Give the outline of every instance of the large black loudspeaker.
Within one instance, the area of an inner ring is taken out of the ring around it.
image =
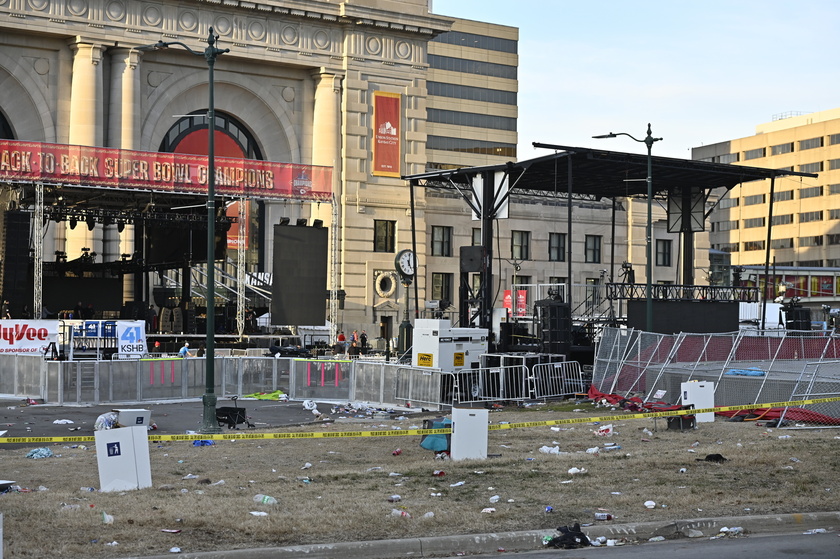
[[[811,309],[804,307],[795,307],[788,310],[787,317],[787,330],[798,330],[807,331],[811,330]]]
[[[555,300],[548,299],[535,302],[535,307],[540,333],[541,353],[561,354],[568,355],[571,349],[571,335],[572,325],[570,304]]]
[[[3,266],[3,275],[2,296],[10,302],[12,318],[20,318],[24,306],[28,303],[31,311],[31,296],[29,276],[29,249],[30,213],[18,211],[5,211],[5,236]]]
[[[484,248],[480,246],[462,246],[460,249],[460,271],[463,273],[472,273],[481,272],[483,267]]]
[[[275,225],[274,231],[273,267],[271,313],[271,325],[323,325],[326,319],[328,245],[328,229],[321,227]]]

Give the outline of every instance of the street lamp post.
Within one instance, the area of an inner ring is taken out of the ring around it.
[[[214,262],[215,246],[215,221],[216,217],[215,198],[215,148],[214,144],[215,124],[214,91],[214,68],[216,60],[221,54],[228,53],[230,49],[220,49],[215,46],[218,37],[210,26],[206,49],[197,51],[178,41],[165,42],[161,40],[152,47],[156,49],[164,49],[174,45],[181,47],[193,55],[202,56],[206,59],[209,71],[208,85],[209,95],[208,120],[208,177],[207,200],[207,256],[206,321],[205,374],[206,390],[202,398],[203,412],[202,433],[221,433],[216,417],[215,370],[214,366],[215,332],[215,266]]]
[[[646,331],[653,332],[652,283],[652,208],[653,200],[652,177],[652,147],[655,142],[662,140],[662,138],[654,138],[652,134],[650,122],[647,129],[647,136],[643,139],[638,139],[627,133],[612,133],[593,136],[594,139],[614,138],[618,136],[626,136],[637,142],[646,144],[647,150],[647,175],[646,179],[647,187],[647,212],[646,237]]]

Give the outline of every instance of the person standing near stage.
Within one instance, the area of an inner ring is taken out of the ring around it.
[[[180,349],[178,353],[180,357],[185,358],[192,357],[194,356],[192,352],[190,351],[188,342],[185,342],[183,347]]]
[[[346,337],[343,331],[340,331],[337,337],[337,345],[340,351],[340,353],[344,353],[346,351],[347,343]]]
[[[362,330],[362,331],[359,337],[360,345],[362,351],[364,352],[367,347],[368,337],[365,330]]]

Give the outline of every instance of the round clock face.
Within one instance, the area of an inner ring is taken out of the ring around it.
[[[404,250],[399,252],[396,259],[397,270],[403,275],[408,277],[413,276],[416,272],[416,257],[412,250]]]

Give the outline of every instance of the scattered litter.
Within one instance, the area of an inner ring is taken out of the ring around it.
[[[73,510],[75,511],[80,510],[81,506],[78,504],[62,504],[61,510]]]
[[[491,497],[490,497],[489,501],[492,503],[496,503],[499,502],[500,498],[500,496],[499,495],[495,495]]]
[[[460,481],[452,484],[450,484],[450,487],[455,487],[462,486],[466,483],[464,481]]]
[[[587,449],[586,452],[588,454],[599,454],[600,448],[596,446],[597,447],[592,447]]]
[[[442,493],[438,492],[437,493],[433,492],[429,495],[433,497],[438,497],[442,496]]]
[[[301,470],[305,470],[311,468],[312,466],[312,464],[308,462],[306,462],[301,468]]]
[[[568,526],[562,526],[557,528],[558,536],[547,536],[543,538],[543,544],[549,547],[565,549],[572,549],[594,545],[594,542],[590,542],[589,538],[581,531],[581,527],[579,523],[575,523],[570,529]]]
[[[116,541],[112,541],[112,542],[107,543],[104,545],[111,546],[116,546],[120,544]]]
[[[827,533],[827,530],[823,528],[815,528],[817,529],[812,529],[806,530],[806,531],[802,533],[806,535],[818,534]]]
[[[220,480],[216,482],[211,484],[212,486],[216,486],[223,485],[225,484],[225,480]]]
[[[67,419],[57,419],[53,421],[53,424],[61,425],[68,424],[74,424],[74,421]]]
[[[114,428],[117,426],[118,418],[118,414],[115,412],[108,412],[102,414],[98,416],[94,424],[94,431],[109,430]]]
[[[621,449],[621,446],[617,444],[613,443],[608,443],[604,446],[603,450],[605,451],[609,451]]]
[[[552,513],[553,511],[553,507],[551,506],[545,506],[545,510],[544,508],[545,513]]]
[[[687,471],[687,469],[685,468],[680,468],[679,471],[679,473],[686,473]]]
[[[43,447],[41,448],[37,448],[32,450],[28,452],[26,456],[27,458],[38,459],[52,457],[54,454],[49,448]]]
[[[105,524],[113,524],[114,522],[114,517],[104,512],[101,513],[102,522]]]
[[[778,436],[779,439],[784,440],[793,438],[790,436],[792,435],[781,435],[783,436]]]
[[[791,457],[790,460],[792,462],[797,463],[801,462],[801,460],[795,457]]]
[[[446,475],[444,470],[434,470],[432,475],[435,477],[443,477]]]
[[[489,507],[481,510],[481,513],[492,513],[496,512],[496,509],[491,507]]]
[[[644,503],[645,508],[652,509],[656,507],[656,503],[654,501],[650,500],[649,500]]]
[[[197,479],[199,476],[192,474],[187,474],[181,479],[185,480],[192,479]]]
[[[252,516],[256,516],[263,517],[268,516],[268,513],[263,511],[250,511],[250,513]]]
[[[174,534],[181,533],[182,530],[178,529],[162,529],[161,532]]]
[[[215,442],[211,440],[195,440],[192,445],[198,447],[203,446],[210,446],[215,445]]]
[[[599,427],[595,434],[598,436],[603,436],[608,437],[612,436],[614,432],[614,428],[612,424],[610,424],[603,426]]]
[[[656,537],[649,538],[648,541],[650,542],[654,542],[665,541],[665,537],[663,536],[654,536]]]
[[[427,512],[423,515],[423,518],[430,519],[428,518],[433,518],[435,515],[435,513],[431,511]]]
[[[548,446],[544,446],[540,448],[539,447],[539,452],[546,454],[554,454],[558,455],[561,454],[559,446],[550,447]]]
[[[406,511],[402,511],[398,509],[392,509],[391,512],[391,516],[398,517],[407,518],[411,518],[411,515]]]
[[[401,455],[402,451],[399,447],[392,452],[392,455],[397,456]]]
[[[569,474],[572,475],[584,474],[587,473],[587,470],[583,468],[571,467],[568,471]]]
[[[264,504],[268,504],[270,505],[277,504],[277,500],[273,497],[266,495],[262,494],[258,494],[253,497],[254,502]]]
[[[402,474],[397,472],[390,472],[389,475],[389,477],[398,477],[402,476]]]
[[[393,494],[395,495],[391,495],[387,500],[393,503],[402,501],[401,500],[401,496],[397,494]]]
[[[168,550],[172,553],[181,553],[181,548],[177,547],[173,547]]]

